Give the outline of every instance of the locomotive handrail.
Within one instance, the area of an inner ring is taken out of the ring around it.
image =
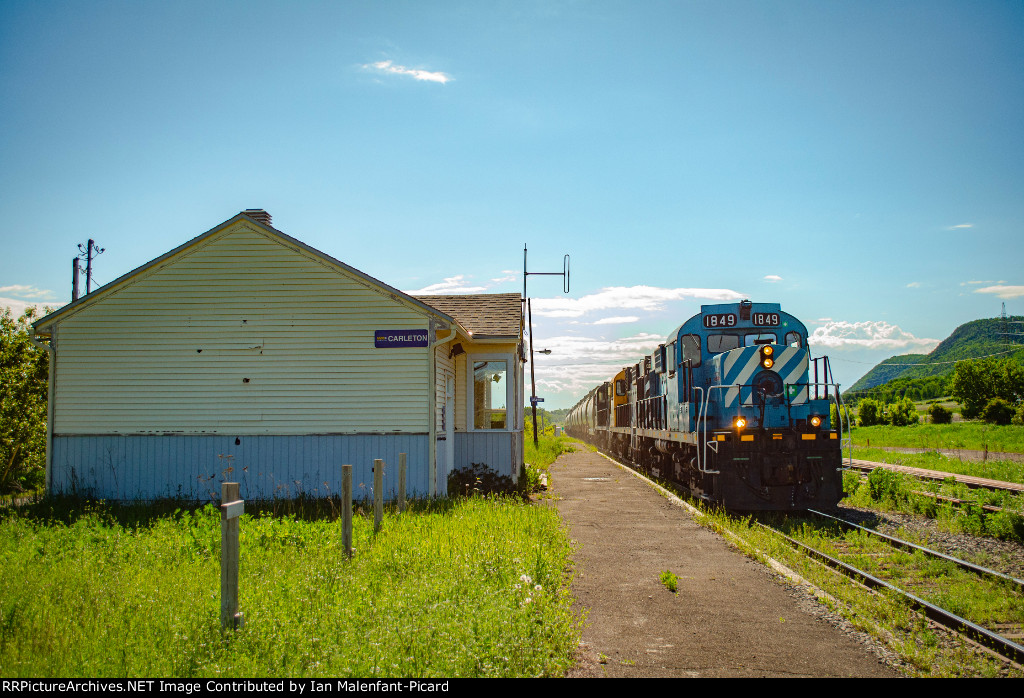
[[[694,390],[700,390],[702,393],[701,408],[698,412],[698,421],[697,426],[699,442],[702,444],[703,452],[698,449],[698,470],[703,473],[708,474],[721,474],[718,470],[708,470],[705,466],[707,459],[707,452],[708,442],[706,438],[707,434],[707,429],[706,414],[707,406],[710,401],[710,391],[714,389],[720,389],[731,388],[732,386],[718,385],[720,386],[708,386],[707,388],[694,386]],[[717,442],[713,450],[717,453]]]

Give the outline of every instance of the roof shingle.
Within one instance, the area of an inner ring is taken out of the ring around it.
[[[417,300],[430,306],[441,312],[454,318],[477,338],[498,337],[520,338],[522,323],[522,300],[518,293],[500,294],[435,295],[427,296],[412,296]]]

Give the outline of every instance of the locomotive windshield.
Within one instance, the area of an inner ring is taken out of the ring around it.
[[[742,346],[746,347],[767,344],[778,344],[779,340],[777,333],[760,331],[747,333],[713,334],[707,336],[707,349],[710,354],[722,353]],[[802,347],[802,339],[799,332],[788,332],[785,337],[785,346]]]

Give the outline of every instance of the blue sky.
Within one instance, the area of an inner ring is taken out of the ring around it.
[[[90,236],[105,250],[95,263],[95,282],[102,285],[252,206],[270,211],[275,227],[400,289],[425,293],[522,291],[523,244],[529,247],[529,271],[561,271],[563,254],[571,254],[571,294],[565,296],[558,278],[530,277],[536,347],[553,349],[537,361],[538,392],[550,407],[566,407],[619,366],[634,362],[703,304],[742,298],[781,304],[809,325],[816,354],[826,353],[845,387],[890,354],[926,352],[962,322],[1007,312],[1024,315],[1024,3],[903,1],[517,2],[64,2],[0,0],[0,305],[60,304],[70,299],[70,260]]]

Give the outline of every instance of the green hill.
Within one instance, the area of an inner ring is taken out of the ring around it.
[[[909,384],[918,380],[951,375],[956,361],[992,355],[1007,351],[1007,340],[1000,335],[1005,331],[1002,318],[976,320],[961,325],[929,354],[910,354],[891,357],[876,366],[853,385],[843,396],[855,397],[854,392],[864,396],[865,392],[893,381]],[[1024,346],[1013,354],[1000,354],[1006,356],[1012,356],[1024,365]],[[1024,318],[1012,317],[1007,319],[1018,322]],[[935,380],[921,383],[938,384]]]

